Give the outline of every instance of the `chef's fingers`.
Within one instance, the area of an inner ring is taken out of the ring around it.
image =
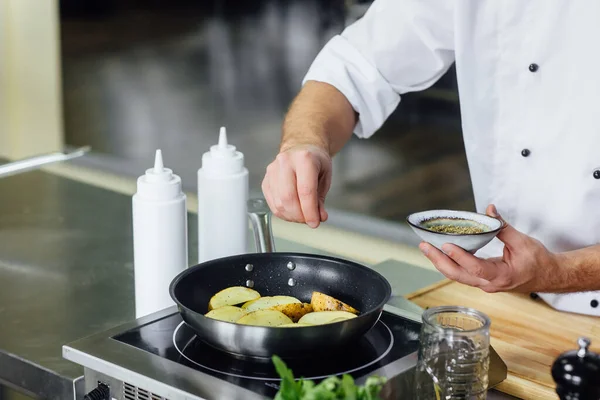
[[[497,210],[496,206],[493,204],[489,204],[486,209],[486,214],[492,217],[500,219],[502,221],[504,221]]]
[[[476,257],[458,246],[451,244],[444,244],[442,248],[445,254],[472,276],[483,279],[487,281],[490,281],[496,278],[498,274],[498,268],[491,262]]]
[[[486,213],[491,216],[499,219],[503,223],[503,227],[497,235],[497,238],[501,241],[510,249],[523,244],[527,237],[527,236],[517,230],[511,225],[505,221],[501,215],[498,212],[494,204],[489,204],[486,210]]]
[[[285,153],[280,153],[275,160],[278,165],[277,172],[277,181],[276,194],[274,199],[276,207],[282,215],[283,219],[294,222],[304,222],[304,219],[298,198],[296,176],[289,154]]]
[[[281,219],[286,219],[284,215],[284,209],[282,203],[278,201],[278,194],[277,190],[278,186],[278,172],[279,168],[277,163],[274,160],[267,168],[267,173],[265,177],[264,184],[264,190],[265,198],[267,201],[273,214],[277,217]]]
[[[325,208],[325,200],[322,196],[320,199],[319,197],[319,211],[321,222],[323,222],[327,221],[328,217],[328,213]]]
[[[312,228],[318,227],[320,222],[318,191],[318,178],[319,172],[314,162],[311,158],[301,156],[295,163],[296,167],[297,191],[302,214],[307,225]]]
[[[268,205],[272,212],[277,216],[278,212],[273,201],[272,190],[270,186],[269,179],[270,181],[270,175],[267,173],[264,178],[262,182],[261,189],[262,187],[263,194]]]
[[[325,199],[331,185],[331,170],[329,166],[326,166],[321,172],[319,178],[318,190],[319,204],[319,209],[321,221],[325,222],[328,218],[328,214],[325,208]]]
[[[422,242],[419,247],[423,253],[443,275],[452,280],[461,283],[471,286],[478,287],[487,285],[489,282],[483,279],[470,275],[467,271],[462,268],[455,262],[438,249],[428,243]]]
[[[502,223],[501,230],[505,229],[508,225],[509,225],[499,213],[496,208],[494,204],[490,204],[486,209],[486,213],[487,215],[497,219]]]
[[[518,231],[512,226],[512,225],[508,224],[498,233],[497,238],[504,243],[509,250],[517,248],[523,245],[529,237]]]

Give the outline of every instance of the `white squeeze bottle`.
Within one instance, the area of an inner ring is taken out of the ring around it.
[[[246,253],[247,249],[248,224],[247,207],[246,203],[248,199],[248,171],[244,164],[244,155],[227,142],[226,130],[223,126],[220,130],[218,145],[211,146],[210,150],[202,155],[202,166],[198,171],[198,222],[199,262],[204,262],[217,258]]]
[[[136,319],[174,305],[169,293],[169,286],[173,278],[188,266],[187,217],[186,196],[182,191],[182,183],[180,177],[174,174],[172,170],[164,167],[161,150],[157,150],[154,167],[147,170],[137,181],[137,191],[132,200],[134,259],[135,303]]]

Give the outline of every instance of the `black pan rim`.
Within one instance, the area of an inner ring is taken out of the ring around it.
[[[324,256],[306,253],[296,252],[275,252],[273,253],[250,253],[235,255],[208,261],[192,266],[181,272],[172,280],[169,286],[169,293],[172,299],[180,310],[182,309],[186,312],[196,314],[214,323],[234,325],[242,329],[265,330],[283,329],[276,327],[269,327],[246,325],[240,325],[235,323],[207,318],[203,314],[193,310],[181,303],[175,294],[175,288],[180,281],[190,274],[198,270],[217,263],[221,263],[230,260],[235,260],[257,258],[265,257],[266,254],[276,258],[293,257],[306,259],[325,260],[337,262],[350,265],[357,268],[365,270],[379,278],[386,288],[386,292],[383,300],[370,310],[364,313],[359,314],[357,317],[365,316],[377,313],[381,314],[383,308],[387,303],[391,297],[392,288],[387,279],[377,271],[364,265],[351,261],[332,256]],[[340,321],[331,324],[303,327],[300,329],[321,328],[333,325],[342,324],[347,321]]]

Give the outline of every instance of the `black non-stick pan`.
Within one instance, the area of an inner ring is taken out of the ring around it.
[[[310,254],[273,252],[273,241],[270,224],[270,212],[264,200],[250,200],[248,207],[249,215],[252,220],[259,253],[238,255],[209,261],[187,269],[176,277],[170,285],[170,294],[178,306],[182,318],[197,333],[198,337],[214,347],[238,355],[254,357],[269,357],[275,354],[281,357],[294,357],[312,355],[334,349],[357,341],[376,324],[391,293],[391,287],[385,278],[374,270],[356,263],[336,258]],[[208,312],[208,304],[211,297],[221,290],[232,286],[248,286],[258,291],[263,296],[286,295],[295,297],[304,302],[310,302],[313,291],[318,291],[334,297],[357,309],[361,313],[355,318],[324,325],[293,328],[284,328],[241,325],[208,318],[203,315]]]

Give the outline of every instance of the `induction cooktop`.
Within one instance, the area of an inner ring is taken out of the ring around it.
[[[274,397],[278,390],[280,379],[270,359],[244,358],[216,349],[199,339],[191,328],[183,322],[179,314],[174,314],[135,328],[114,336],[114,340],[174,362],[181,365],[268,397]],[[418,350],[420,324],[384,311],[380,319],[374,327],[357,342],[348,346],[337,348],[332,344],[332,351],[325,353],[318,353],[299,358],[283,360],[298,379],[302,377],[318,382],[330,376],[349,374],[357,380],[365,378],[381,368],[412,354]]]

